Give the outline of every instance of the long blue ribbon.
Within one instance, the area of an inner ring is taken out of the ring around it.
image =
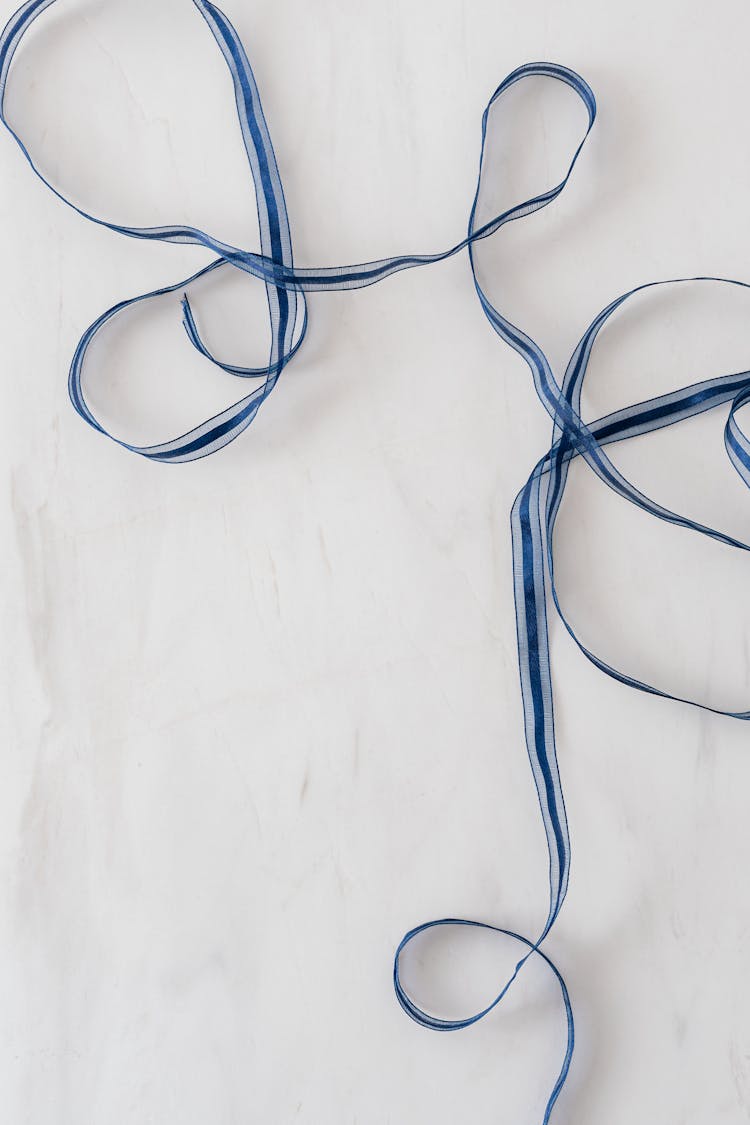
[[[76,411],[92,427],[130,451],[155,461],[179,463],[206,456],[226,446],[248,427],[303,342],[307,326],[306,292],[359,288],[376,283],[401,270],[436,263],[467,249],[479,303],[493,328],[528,364],[539,399],[553,420],[552,442],[514,501],[511,518],[518,653],[527,750],[541,810],[549,856],[549,904],[546,922],[536,940],[487,923],[445,917],[410,929],[395,950],[393,985],[402,1008],[419,1024],[438,1031],[458,1030],[478,1022],[499,1004],[529,958],[535,954],[548,965],[560,988],[566,1017],[567,1041],[562,1065],[545,1107],[542,1125],[546,1125],[569,1072],[574,1046],[574,1024],[570,997],[563,977],[541,947],[559,914],[567,891],[570,869],[570,840],[556,753],[547,617],[547,584],[560,620],[585,657],[605,674],[637,690],[741,719],[750,719],[750,711],[729,712],[671,694],[610,666],[584,645],[562,609],[555,584],[553,534],[572,459],[580,457],[610,489],[650,515],[740,549],[750,550],[747,544],[663,507],[628,482],[605,453],[605,446],[664,428],[729,402],[725,434],[726,452],[743,481],[750,487],[750,441],[738,425],[737,412],[750,401],[750,371],[710,379],[627,407],[587,424],[580,416],[581,392],[595,341],[607,321],[632,295],[662,285],[706,281],[749,288],[746,283],[720,278],[680,278],[638,286],[609,303],[586,329],[559,384],[541,347],[499,312],[480,285],[475,268],[475,245],[507,223],[543,208],[561,195],[596,118],[596,101],[588,84],[571,69],[541,61],[516,68],[497,88],[483,113],[479,174],[466,237],[442,253],[398,256],[346,267],[300,268],[294,265],[290,229],[281,180],[253,73],[240,39],[226,16],[207,0],[191,0],[213,34],[232,76],[239,122],[256,193],[261,253],[248,252],[190,226],[130,227],[103,220],[82,210],[47,180],[5,115],[5,93],[14,53],[33,21],[57,0],[27,0],[11,18],[0,37],[0,117],[37,177],[62,201],[86,219],[133,238],[204,246],[216,256],[208,265],[183,281],[121,302],[104,312],[84,333],[74,353],[69,376],[69,393]],[[257,383],[251,391],[228,408],[176,438],[149,446],[134,446],[107,432],[86,402],[81,379],[90,342],[104,325],[130,306],[172,292],[182,293],[183,324],[190,342],[203,356],[226,371]],[[478,226],[476,220],[491,108],[512,85],[533,75],[562,81],[579,96],[587,112],[587,127],[561,182]],[[522,954],[510,978],[483,1010],[462,1019],[443,1019],[423,1011],[407,993],[400,976],[401,955],[406,946],[427,929],[466,926],[500,933],[522,945]],[[201,338],[187,292],[193,281],[229,265],[263,281],[266,289],[272,340],[267,366],[257,369],[223,363],[213,356]]]

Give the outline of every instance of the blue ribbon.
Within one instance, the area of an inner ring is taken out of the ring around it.
[[[486,317],[501,339],[523,357],[530,369],[536,391],[553,422],[551,446],[536,465],[512,506],[511,520],[518,654],[527,748],[549,852],[549,906],[545,924],[536,940],[487,923],[449,917],[427,922],[407,932],[396,949],[393,972],[396,995],[405,1012],[420,1025],[439,1031],[459,1030],[478,1022],[498,1005],[530,957],[539,956],[555,976],[561,992],[567,1022],[567,1041],[562,1065],[547,1102],[542,1125],[546,1125],[569,1072],[574,1046],[574,1023],[569,995],[563,977],[541,947],[559,914],[567,891],[570,869],[570,841],[556,752],[547,619],[547,587],[562,623],[585,657],[605,674],[637,690],[741,719],[750,719],[750,711],[729,712],[671,694],[612,667],[585,646],[562,610],[555,582],[553,534],[572,459],[580,457],[610,489],[650,515],[746,551],[749,545],[661,506],[630,483],[604,452],[607,445],[656,431],[729,402],[730,407],[725,429],[726,454],[744,482],[750,486],[750,441],[738,425],[737,411],[750,400],[750,372],[746,371],[703,381],[608,414],[589,424],[580,415],[581,392],[594,344],[607,321],[632,295],[658,286],[702,280],[748,288],[743,282],[719,278],[680,278],[638,286],[610,302],[584,331],[559,384],[542,349],[494,306],[476,278],[475,245],[508,222],[534,213],[558,197],[566,185],[596,117],[596,101],[588,84],[571,69],[541,61],[516,68],[495,90],[482,118],[479,174],[466,237],[442,253],[399,256],[347,267],[301,268],[294,265],[289,222],[279,172],[253,73],[240,39],[226,16],[207,0],[191,0],[215,38],[232,76],[239,121],[257,197],[261,252],[256,254],[230,245],[197,228],[180,225],[142,228],[122,226],[91,215],[63,196],[41,173],[25,144],[5,118],[4,98],[14,52],[34,20],[57,0],[29,0],[12,16],[0,38],[0,116],[37,177],[60,199],[86,219],[133,238],[203,246],[215,256],[209,264],[182,282],[120,302],[105,312],[85,331],[74,353],[69,376],[69,393],[76,411],[92,427],[130,451],[157,462],[180,463],[206,456],[226,446],[248,427],[303,342],[307,326],[306,292],[360,288],[380,281],[401,270],[432,264],[468,249],[476,292]],[[104,325],[130,306],[171,292],[182,293],[183,324],[190,342],[205,357],[224,370],[254,383],[253,389],[228,408],[176,438],[149,446],[134,446],[107,432],[87,405],[82,383],[83,369],[90,342]],[[535,75],[563,82],[579,96],[587,112],[587,127],[559,184],[505,211],[478,227],[476,219],[490,109],[513,84]],[[400,977],[400,955],[411,941],[431,928],[467,926],[500,933],[518,943],[523,951],[510,978],[482,1010],[463,1019],[442,1019],[423,1010],[409,996]],[[221,363],[202,341],[187,293],[193,281],[228,266],[244,271],[265,284],[272,338],[268,364],[261,369]]]

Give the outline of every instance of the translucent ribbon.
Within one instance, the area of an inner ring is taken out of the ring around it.
[[[66,197],[43,176],[23,141],[5,117],[4,98],[14,52],[34,20],[58,0],[28,0],[11,19],[0,37],[0,116],[36,175],[61,200],[86,219],[133,238],[203,246],[215,256],[207,266],[176,284],[122,301],[102,314],[84,333],[76,349],[69,373],[69,393],[76,411],[92,427],[130,451],[155,461],[179,463],[210,455],[234,440],[248,427],[303,342],[307,325],[306,292],[352,289],[374,284],[401,270],[432,264],[468,249],[476,291],[484,313],[499,337],[527,361],[538,396],[553,422],[552,441],[515,500],[511,517],[518,654],[527,748],[549,852],[549,904],[546,922],[535,939],[480,921],[446,918],[424,923],[407,932],[396,949],[393,972],[396,995],[405,1012],[420,1025],[439,1031],[459,1030],[478,1022],[499,1004],[529,958],[538,955],[554,975],[560,989],[566,1017],[567,1039],[562,1065],[546,1104],[542,1125],[546,1125],[569,1072],[574,1046],[574,1024],[570,999],[563,977],[541,947],[559,914],[567,891],[570,869],[569,834],[556,752],[547,620],[547,587],[562,623],[585,657],[604,673],[629,687],[668,699],[678,698],[606,663],[582,643],[561,607],[555,583],[553,533],[572,459],[580,457],[610,489],[650,515],[746,551],[747,544],[663,507],[632,485],[612,463],[604,447],[669,426],[729,402],[725,434],[726,453],[745,484],[750,485],[750,442],[739,426],[736,413],[750,400],[750,371],[707,380],[634,404],[587,424],[580,416],[581,393],[594,343],[605,324],[633,294],[659,286],[700,280],[749,288],[744,282],[718,278],[681,278],[638,286],[609,303],[584,331],[559,384],[542,349],[494,306],[476,278],[474,246],[509,222],[544,208],[562,193],[596,118],[596,102],[589,85],[565,66],[543,62],[524,64],[509,74],[492,95],[482,119],[479,177],[466,237],[441,253],[403,255],[346,267],[300,268],[294,265],[289,222],[279,172],[253,73],[243,46],[227,17],[207,0],[191,0],[215,38],[232,76],[239,122],[257,197],[261,253],[232,246],[199,229],[181,225],[140,228],[120,225],[89,214]],[[221,368],[255,385],[231,406],[176,438],[145,447],[132,445],[107,432],[86,402],[82,381],[84,363],[92,339],[103,326],[130,306],[171,292],[182,293],[183,323],[190,342],[202,355]],[[479,225],[476,220],[490,109],[513,84],[535,75],[563,82],[579,96],[587,112],[587,127],[561,182]],[[409,995],[400,976],[400,956],[411,941],[429,929],[455,926],[473,927],[504,934],[522,947],[514,972],[484,1008],[462,1019],[444,1019],[422,1010]],[[272,340],[267,366],[255,369],[222,363],[212,355],[202,339],[186,292],[194,281],[229,266],[261,279],[266,289]],[[715,713],[748,720],[750,711],[727,712],[694,700],[679,700]]]

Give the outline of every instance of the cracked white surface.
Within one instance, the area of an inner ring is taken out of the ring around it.
[[[547,443],[549,426],[521,363],[499,344],[483,320],[464,259],[356,294],[313,297],[309,341],[248,434],[219,457],[177,469],[142,464],[83,427],[66,401],[66,367],[80,332],[108,304],[191,272],[203,259],[178,247],[145,247],[89,227],[37,186],[7,138],[0,142],[2,393],[3,706],[0,710],[0,1102],[11,1125],[187,1125],[537,1122],[562,1049],[562,1019],[551,984],[531,966],[498,1013],[467,1035],[433,1036],[406,1021],[390,992],[391,951],[408,926],[451,913],[534,931],[545,915],[546,857],[521,733],[507,515],[517,488]],[[519,62],[546,56],[579,68],[600,97],[601,119],[563,200],[481,248],[481,267],[499,304],[563,363],[591,316],[616,293],[648,278],[709,271],[749,279],[746,43],[750,21],[745,4],[541,2],[319,3],[224,1],[253,59],[280,163],[299,264],[327,264],[447,245],[463,233],[474,187],[481,112],[496,83]],[[556,1122],[738,1125],[750,1117],[748,731],[745,726],[631,694],[595,674],[554,626],[552,643],[560,756],[574,848],[570,897],[549,945],[572,987],[580,1046]],[[188,221],[253,246],[255,206],[223,64],[200,20],[183,0],[61,0],[20,54],[8,108],[47,170],[86,207],[126,222]],[[740,706],[750,697],[746,563],[725,550],[653,524],[616,502],[582,471],[574,472],[557,542],[562,591],[587,641],[627,669],[718,704]],[[749,365],[747,297],[698,289],[644,300],[609,328],[592,363],[589,416],[671,387]],[[91,359],[91,397],[120,432],[139,441],[165,438],[231,399],[234,381],[204,364],[183,339],[177,299],[115,325]],[[718,416],[616,451],[619,465],[661,501],[748,538],[748,497],[725,460]],[[501,122],[487,207],[553,175],[579,124],[563,92],[528,88]],[[416,993],[453,1015],[488,998],[513,953],[462,935],[408,965]],[[266,343],[262,288],[233,279],[197,286],[194,305],[211,344],[232,359],[260,360]]]

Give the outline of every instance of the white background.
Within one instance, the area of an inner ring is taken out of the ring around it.
[[[563,1017],[552,980],[532,964],[493,1017],[461,1035],[430,1035],[403,1016],[390,989],[392,949],[410,925],[446,914],[485,919],[535,935],[546,913],[546,852],[522,737],[507,518],[514,495],[550,437],[526,367],[494,337],[475,298],[466,256],[359,293],[313,296],[309,341],[250,430],[222,455],[181,468],[158,467],[127,454],[83,425],[66,400],[66,366],[84,326],[115,301],[185,276],[207,259],[199,251],[135,243],[84,223],[36,182],[7,135],[0,142],[2,409],[0,532],[3,564],[0,831],[0,1104],[11,1125],[497,1123],[538,1125],[564,1049]],[[598,94],[601,117],[562,201],[482,245],[479,267],[495,302],[543,344],[558,371],[596,311],[619,292],[648,279],[706,272],[750,279],[747,6],[742,0],[570,1],[224,0],[253,61],[282,171],[298,263],[315,266],[446,247],[463,235],[475,185],[481,112],[499,80],[521,61],[547,57],[578,68]],[[593,1125],[740,1123],[750,1116],[749,734],[746,725],[626,691],[588,666],[556,622],[552,638],[559,749],[574,848],[570,896],[547,947],[571,984],[579,1049],[554,1122]],[[124,223],[188,222],[254,249],[255,207],[225,64],[188,0],[64,0],[41,19],[18,57],[7,109],[50,177],[85,207]],[[624,669],[721,707],[749,705],[747,564],[740,554],[647,519],[575,469],[556,538],[562,594],[587,643]],[[750,363],[750,296],[704,284],[638,299],[604,332],[591,365],[586,416]],[[185,341],[174,296],[107,329],[86,373],[92,402],[119,435],[144,442],[169,438],[238,396],[238,383],[205,363]],[[615,450],[617,464],[661,503],[749,537],[748,497],[722,451],[723,411]],[[553,182],[581,129],[583,111],[557,83],[527,83],[497,113],[486,213]],[[493,996],[516,952],[466,933],[425,943],[404,965],[414,995],[440,1014],[463,1015]],[[195,312],[214,350],[233,362],[263,362],[267,339],[261,286],[239,277],[196,287]]]

